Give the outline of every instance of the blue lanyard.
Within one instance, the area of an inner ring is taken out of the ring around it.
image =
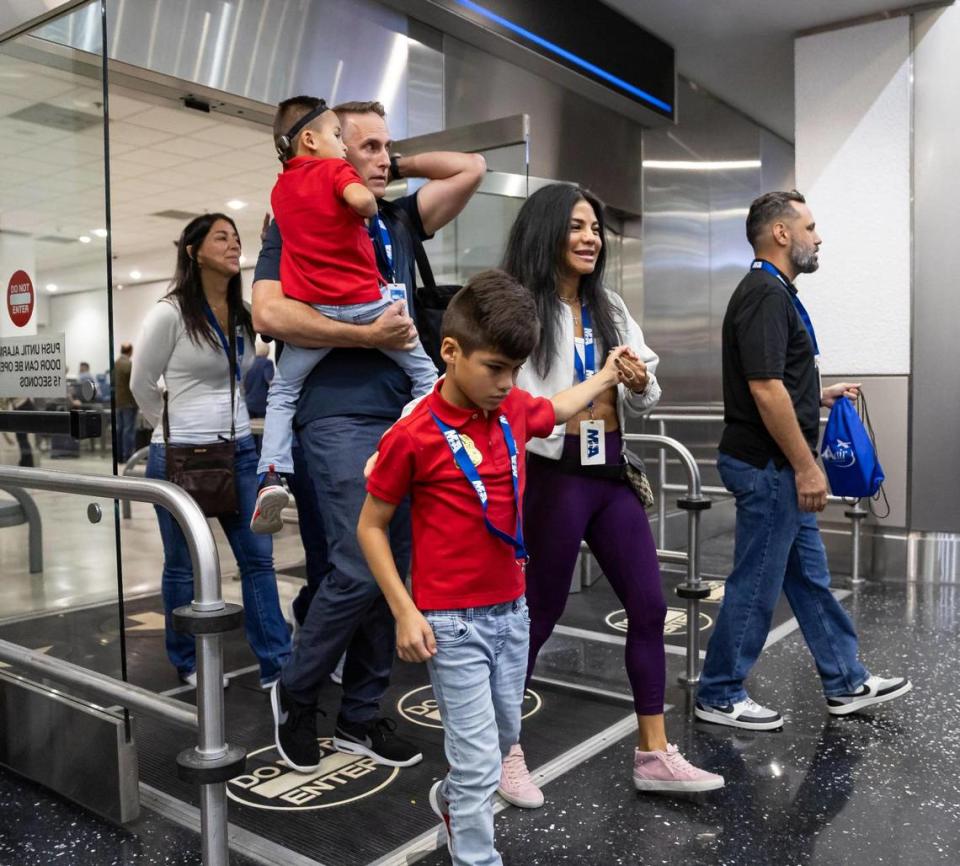
[[[375,218],[375,222],[381,243],[383,247],[390,282],[395,282],[394,259],[393,254],[392,241],[386,225],[379,212]]]
[[[515,536],[512,536],[493,525],[487,516],[488,506],[488,497],[485,486],[473,462],[467,453],[460,436],[456,430],[443,422],[435,413],[431,412],[432,417],[443,435],[459,468],[476,492],[480,501],[487,530],[496,537],[513,546],[517,559],[524,560],[528,559],[523,537],[520,503],[517,447],[508,422],[504,415],[499,415],[499,420],[510,459],[516,511],[517,515]]]
[[[215,331],[220,341],[229,362],[230,354],[229,344],[225,335],[209,304],[205,300],[205,313],[208,320]],[[238,383],[241,379],[241,374],[240,370],[242,363],[242,359],[244,352],[244,342],[242,326],[238,324],[236,331],[237,348],[236,369],[235,373]]]
[[[807,331],[812,343],[815,356],[820,354],[814,328],[810,317],[795,291],[791,291],[789,283],[778,269],[773,265],[765,260],[757,259],[751,265],[751,269],[761,269],[773,275],[788,291],[798,314]]]
[[[581,318],[584,336],[584,357],[582,361],[580,355],[574,347],[574,365],[579,383],[584,381],[596,373],[595,352],[595,344],[590,316],[586,305],[581,304]]]

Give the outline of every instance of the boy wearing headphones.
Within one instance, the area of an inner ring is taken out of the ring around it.
[[[280,270],[284,295],[308,303],[329,318],[356,324],[371,324],[396,300],[406,301],[405,288],[399,284],[383,284],[364,220],[377,214],[376,199],[346,158],[339,119],[323,100],[305,100],[316,104],[310,109],[301,97],[281,104],[274,121],[275,144],[283,167],[271,195],[271,205],[283,239]],[[278,363],[277,371],[269,390],[259,470],[261,485],[250,528],[256,533],[275,533],[282,527],[281,511],[289,501],[279,473],[292,473],[292,422],[304,380],[331,348],[301,348],[287,343]],[[429,392],[437,378],[435,366],[419,342],[411,351],[382,350],[410,377],[415,398]]]

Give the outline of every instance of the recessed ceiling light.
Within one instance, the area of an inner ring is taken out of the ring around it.
[[[239,263],[240,265],[244,265],[245,264],[247,260],[245,256],[244,255],[240,255],[239,259]]]
[[[118,289],[116,290],[121,290],[125,287],[121,284],[117,284],[116,288]]]
[[[100,238],[106,238],[109,232],[104,228],[98,228],[93,230],[92,229],[92,234]]]
[[[131,270],[129,275],[131,279],[136,280],[140,279],[142,275],[140,271],[136,270]]]
[[[48,292],[55,292],[58,290],[58,286],[56,284],[50,283],[45,285],[45,287]]]
[[[234,210],[238,210],[242,209],[246,207],[248,203],[237,199],[233,199],[226,202],[227,207]]]
[[[91,242],[91,238],[89,236],[85,235],[81,235],[78,239],[81,243],[87,244]]]

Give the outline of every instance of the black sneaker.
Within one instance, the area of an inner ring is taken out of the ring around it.
[[[412,744],[394,734],[397,726],[393,719],[381,718],[369,723],[350,723],[338,719],[333,740],[334,749],[345,753],[370,756],[378,764],[397,767],[408,767],[420,763],[423,758],[422,752]]]
[[[316,733],[316,708],[312,705],[300,704],[288,694],[279,679],[271,687],[271,704],[274,720],[276,749],[290,768],[303,773],[313,772],[319,767],[321,760],[321,752]]]
[[[852,694],[827,697],[827,712],[832,715],[845,715],[856,712],[870,706],[892,700],[905,694],[913,688],[911,682],[905,678],[884,678],[877,676],[869,676],[860,688]]]
[[[271,464],[269,469],[259,487],[254,512],[251,518],[250,527],[255,534],[275,534],[283,528],[282,512],[289,504],[289,495],[280,476]]]

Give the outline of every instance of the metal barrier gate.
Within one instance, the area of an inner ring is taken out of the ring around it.
[[[180,777],[200,784],[202,860],[205,866],[228,866],[226,780],[245,771],[246,753],[243,748],[226,744],[223,685],[222,634],[241,625],[243,613],[241,606],[223,602],[219,558],[212,532],[198,504],[179,487],[166,481],[126,477],[81,475],[47,470],[0,466],[0,486],[24,488],[145,502],[166,508],[182,528],[189,548],[194,575],[194,602],[173,612],[176,629],[193,634],[197,642],[197,711],[182,703],[85,668],[0,640],[0,660],[61,684],[79,687],[112,704],[118,704],[198,732],[198,743],[177,756]]]

